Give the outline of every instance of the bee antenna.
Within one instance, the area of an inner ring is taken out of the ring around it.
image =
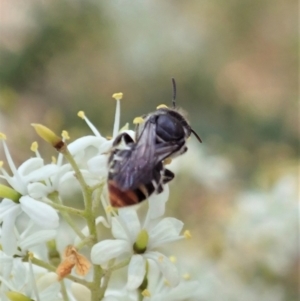
[[[191,130],[191,131],[195,136],[200,143],[202,143],[202,141],[199,135],[192,129]]]
[[[172,80],[173,93],[172,100],[173,108],[177,107],[176,106],[176,101],[175,103],[176,97],[176,83],[174,78],[170,79]]]

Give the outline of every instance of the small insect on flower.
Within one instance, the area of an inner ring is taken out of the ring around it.
[[[135,140],[126,133],[122,133],[115,138],[108,162],[109,162],[108,187],[110,200],[112,207],[121,207],[136,204],[146,199],[155,192],[158,194],[163,191],[163,185],[174,179],[174,174],[169,170],[164,167],[164,162],[168,159],[177,157],[187,151],[186,142],[192,132],[200,142],[202,142],[200,138],[191,127],[186,119],[177,109],[175,101],[176,95],[176,86],[175,81],[172,77],[173,89],[172,109],[165,106],[159,106],[155,112],[145,115],[140,118],[135,119],[136,127]]]
[[[63,279],[65,277],[70,274],[74,266],[75,266],[75,270],[77,274],[81,276],[85,276],[88,272],[90,270],[91,264],[86,257],[78,253],[78,252],[74,246],[70,245],[68,245],[64,251],[63,258],[63,260],[59,265],[56,270],[59,280]]]

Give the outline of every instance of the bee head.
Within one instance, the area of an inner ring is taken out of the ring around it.
[[[192,132],[194,135],[201,144],[202,142],[202,141],[200,137],[190,126],[187,121],[181,114],[177,112],[178,116],[177,117],[178,121],[180,122],[184,129],[186,133],[187,137],[189,137]],[[172,82],[172,106],[173,110],[177,109],[176,104],[176,98],[177,92],[175,79],[173,78],[171,78]]]

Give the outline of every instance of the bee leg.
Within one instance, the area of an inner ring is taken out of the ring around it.
[[[174,173],[167,169],[164,169],[164,171],[162,177],[162,183],[165,184],[171,181],[175,177]]]
[[[133,143],[134,141],[129,134],[125,133],[122,133],[118,135],[115,139],[113,143],[113,145],[114,147],[121,143],[122,141],[122,139],[127,146],[129,143]]]

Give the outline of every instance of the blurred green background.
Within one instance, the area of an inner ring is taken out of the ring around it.
[[[30,123],[42,123],[59,133],[66,128],[73,140],[91,132],[84,122],[77,117],[77,112],[82,109],[103,135],[111,136],[115,106],[111,96],[114,92],[124,92],[122,103],[122,124],[132,122],[133,118],[154,110],[158,104],[170,104],[172,95],[171,76],[177,80],[177,104],[185,110],[193,127],[204,142],[199,145],[193,136],[189,141],[189,152],[171,164],[177,178],[170,184],[171,194],[167,213],[182,219],[193,234],[193,239],[174,249],[179,258],[186,258],[185,267],[190,265],[192,277],[200,280],[199,300],[296,300],[298,295],[299,238],[298,234],[299,160],[298,53],[298,6],[292,1],[251,0],[207,1],[98,1],[84,0],[70,1],[2,0],[0,16],[0,130],[6,134],[15,162],[19,164],[33,154],[29,150],[32,141],[37,139]],[[40,143],[40,150],[47,161],[55,153],[44,143]]]

